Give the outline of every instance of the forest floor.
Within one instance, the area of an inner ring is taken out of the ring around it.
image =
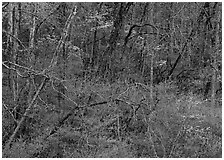
[[[220,157],[222,149],[222,126],[222,122],[221,101],[217,101],[218,106],[212,107],[209,99],[204,100],[201,96],[192,93],[184,94],[178,92],[178,88],[171,83],[162,83],[153,87],[153,101],[150,103],[150,88],[146,85],[140,83],[128,84],[120,82],[112,84],[88,82],[77,87],[73,83],[67,84],[66,98],[63,105],[59,106],[55,104],[45,105],[39,101],[31,115],[35,121],[26,121],[26,132],[18,137],[12,145],[11,149],[4,153],[5,157],[18,158],[27,158],[31,157],[48,158],[58,157],[69,158],[115,158],[160,157],[185,158],[189,157],[194,158],[203,158]],[[3,128],[7,125],[3,118]],[[79,108],[75,108],[76,104]]]

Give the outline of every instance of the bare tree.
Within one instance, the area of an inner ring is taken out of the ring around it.
[[[54,69],[55,65],[57,64],[59,53],[58,53],[68,34],[68,30],[70,26],[70,24],[73,18],[76,14],[76,7],[75,5],[72,9],[72,11],[65,24],[65,25],[62,36],[55,50],[53,57],[51,61],[51,63],[48,68],[44,70],[42,74],[44,77],[43,81],[42,82],[36,91],[33,97],[25,111],[22,117],[18,123],[18,124],[13,133],[10,137],[6,145],[5,146],[4,150],[6,150],[10,149],[12,143],[17,133],[28,115],[37,98],[41,91],[44,87],[47,82],[50,78],[51,77],[50,72],[50,71]],[[4,153],[6,153],[5,151]]]
[[[211,99],[212,101],[211,106],[214,107],[216,106],[216,90],[217,86],[216,88],[217,80],[217,55],[219,51],[219,46],[220,44],[219,39],[219,35],[220,25],[219,27],[220,19],[220,14],[218,11],[217,15],[216,26],[215,34],[216,38],[216,42],[214,47],[213,56],[212,54],[213,60],[213,67],[212,82],[212,90]]]
[[[17,17],[18,11],[18,7],[16,3],[9,3],[8,8],[9,6],[9,17],[8,22],[9,30],[9,34],[13,35],[11,36],[9,36],[9,49],[11,57],[11,61],[16,64],[17,62],[17,57],[18,43],[14,38],[18,39],[18,23],[16,19]],[[13,98],[14,102],[16,102],[18,94],[18,79],[17,75],[13,70],[10,74],[11,76],[12,84]]]

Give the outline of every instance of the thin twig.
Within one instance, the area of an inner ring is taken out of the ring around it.
[[[3,32],[10,36],[18,42],[19,42],[20,45],[25,49],[27,48],[23,45],[23,42],[22,42],[17,38],[13,35],[6,31],[7,30],[2,29]]]
[[[15,121],[17,125],[18,123],[18,122],[15,118],[13,114],[4,102],[3,100],[2,103],[5,108],[9,113],[13,119],[14,121],[14,123]]]
[[[52,79],[51,83],[53,90],[54,90],[62,95],[68,100],[72,102],[77,106],[78,105],[75,101],[68,97],[66,95],[59,91],[55,88],[53,83],[54,83]]]
[[[175,144],[180,136],[183,130],[183,128],[186,122],[187,118],[188,117],[184,117],[184,119],[181,125],[181,127],[174,141],[173,140],[173,144],[169,155],[168,158],[171,158],[172,155],[176,146]]]
[[[20,65],[9,61],[3,61],[2,63],[6,68],[15,70],[16,69],[12,68],[5,64],[6,63],[10,63],[10,64],[23,69],[28,71],[28,72],[32,73],[36,75],[40,75],[47,76],[42,73],[44,72],[39,72],[30,68],[23,66]]]
[[[18,75],[23,78],[27,78],[27,75],[22,75],[17,69],[10,67],[4,63],[2,63],[3,66],[10,70],[14,70],[17,74]]]
[[[62,44],[64,43],[66,38],[68,34],[68,29],[70,25],[71,21],[76,13],[77,6],[74,6],[72,10],[72,12],[69,16],[65,24],[65,26],[63,30],[63,35],[59,41],[59,42],[56,48],[52,58],[51,61],[51,62],[48,68],[49,70],[55,68],[53,67],[57,64],[58,54]]]

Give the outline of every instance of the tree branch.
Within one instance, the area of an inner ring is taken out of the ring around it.
[[[26,49],[26,48],[18,38],[17,38],[13,35],[6,31],[7,30],[2,29],[3,32],[10,36],[14,39],[25,49]]]

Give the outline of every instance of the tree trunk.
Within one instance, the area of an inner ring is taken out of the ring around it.
[[[154,107],[152,107],[153,105],[153,70],[154,56],[154,52],[153,54],[154,50],[153,52],[151,48],[150,51],[151,49],[150,53],[151,51],[151,61],[150,65],[151,63],[150,68],[150,110]],[[152,8],[150,12],[150,22],[151,24],[155,23],[153,21],[154,16],[153,18],[154,15],[153,14],[153,9],[154,7],[152,3]],[[149,43],[147,47],[149,48]],[[151,43],[153,42],[152,40]]]
[[[91,62],[91,68],[93,69],[96,64],[98,55],[97,54],[96,50],[95,52],[96,48],[96,44],[97,30],[97,21],[95,24],[95,29],[93,35],[92,51]]]
[[[34,16],[36,13],[36,3],[33,3],[33,7],[32,18],[32,26],[30,30],[29,44],[29,48],[31,59],[30,57],[31,61],[31,65],[35,70],[35,60],[36,62],[35,58],[36,58],[34,54],[33,55],[34,43],[35,34],[36,22],[36,17]]]
[[[213,60],[213,68],[212,83],[212,90],[211,101],[211,105],[212,107],[216,107],[216,91],[217,75],[217,69],[218,71],[217,64],[217,54],[219,50],[219,30],[220,26],[219,28],[220,17],[220,13],[218,13],[218,15],[216,23],[216,43],[214,47]]]
[[[9,48],[11,60],[11,62],[16,64],[17,62],[17,54],[18,46],[17,41],[14,40],[13,37],[16,38],[18,37],[18,33],[17,35],[18,29],[18,24],[16,20],[17,10],[18,9],[16,4],[14,3],[9,3],[9,22],[9,29],[10,27],[9,32],[12,36],[9,37]],[[16,102],[18,94],[18,79],[17,75],[14,71],[10,71],[10,78],[12,82],[13,99],[15,103]]]
[[[19,18],[18,15],[18,13],[19,3],[9,3],[9,14],[8,23],[9,31],[8,31],[10,35],[8,39],[8,43],[9,43],[8,47],[9,59],[12,63],[17,64],[18,62],[18,58],[17,54],[18,48],[18,42],[14,39],[18,39],[18,32],[19,24],[17,20],[15,19]],[[16,113],[18,105],[17,106],[18,98],[19,87],[18,80],[19,78],[17,74],[18,73],[13,70],[9,70],[10,87],[12,91],[13,95],[13,100],[15,105],[13,109],[14,115],[16,118],[18,114]],[[10,64],[10,67],[15,68],[15,67]]]
[[[35,45],[34,42],[35,35],[36,21],[36,17],[34,16],[36,13],[36,3],[33,3],[32,22],[32,26],[30,30],[29,41],[29,55],[27,56],[30,56],[30,65],[34,70],[35,68],[35,66],[36,58],[33,52],[34,46]],[[28,100],[28,104],[30,104],[34,90],[32,82],[34,81],[31,79],[35,77],[31,77],[28,81],[27,83],[29,83],[29,91]]]
[[[113,16],[115,17],[114,23],[109,40],[109,45],[104,53],[103,58],[99,67],[99,74],[105,75],[106,71],[107,72],[106,77],[112,82],[115,76],[114,68],[115,64],[115,59],[114,61],[115,56],[113,53],[114,50],[116,46],[116,44],[119,38],[121,27],[122,27],[124,18],[128,11],[132,3],[127,3],[125,6],[125,3],[121,2],[123,3],[115,3],[114,6]],[[118,7],[120,9],[117,11]]]

